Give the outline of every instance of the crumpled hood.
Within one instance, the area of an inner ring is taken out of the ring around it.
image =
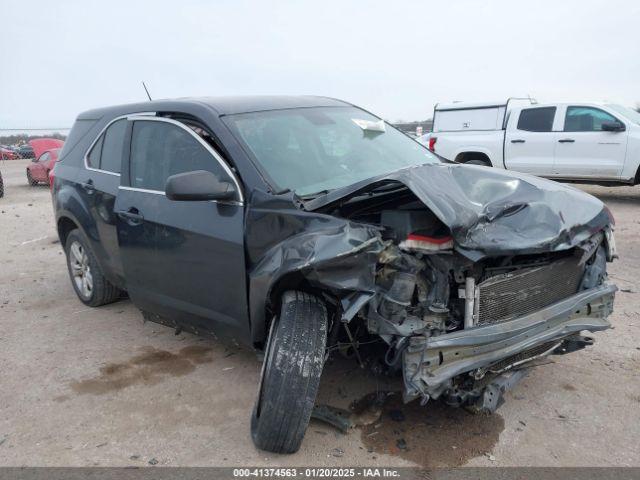
[[[590,195],[571,187],[529,175],[478,166],[442,163],[407,168],[332,191],[328,194],[303,203],[304,210],[326,210],[341,202],[391,182],[399,182],[407,187],[450,229],[455,242],[455,248],[473,260],[487,255],[535,253],[568,249],[585,240],[611,223],[612,219],[601,201]]]
[[[35,139],[28,142],[34,151],[35,158],[39,158],[41,154],[49,150],[55,149],[62,148],[64,144],[64,141],[58,139],[48,138],[44,138],[40,139]]]

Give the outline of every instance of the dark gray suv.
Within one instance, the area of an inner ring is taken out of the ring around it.
[[[616,287],[607,281],[606,266],[615,256],[611,214],[600,201],[578,190],[531,176],[441,161],[422,146],[374,115],[345,102],[322,97],[241,97],[166,100],[92,110],[78,116],[56,165],[53,199],[59,237],[66,253],[72,284],[80,300],[91,307],[113,302],[126,293],[148,319],[179,329],[231,339],[266,354],[252,422],[252,435],[257,447],[276,452],[296,452],[311,416],[323,366],[332,351],[350,350],[362,365],[375,363],[404,377],[404,400],[438,400],[487,412],[495,411],[505,389],[514,385],[540,357],[577,350],[593,342],[579,332],[608,329]]]

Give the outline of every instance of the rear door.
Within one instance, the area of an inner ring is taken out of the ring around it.
[[[83,203],[88,206],[93,224],[92,228],[87,228],[87,233],[94,249],[98,254],[104,273],[111,282],[119,285],[123,285],[123,269],[118,245],[114,207],[116,197],[120,183],[120,174],[127,123],[125,117],[111,121],[88,150],[84,160],[85,168],[80,170],[77,180],[80,186],[78,190],[83,198]]]
[[[505,163],[508,169],[547,177],[554,176],[554,156],[557,132],[552,131],[557,110],[555,106],[549,107],[534,107],[521,109],[518,115],[511,115],[505,137]]]
[[[116,204],[118,216],[118,235],[129,295],[139,308],[161,316],[166,321],[198,331],[211,332],[243,341],[249,338],[249,328],[244,250],[244,204],[239,182],[224,161],[205,140],[187,126],[172,119],[155,117],[132,117],[130,152]],[[196,170],[209,170],[223,180],[235,183],[238,196],[235,201],[171,201],[164,194],[166,180],[171,175]]]
[[[555,166],[558,176],[568,178],[607,179],[618,179],[621,174],[625,159],[628,135],[626,131],[617,132],[603,131],[602,124],[606,122],[617,122],[624,123],[611,114],[597,107],[568,105],[564,114],[563,131],[559,137],[555,155]]]

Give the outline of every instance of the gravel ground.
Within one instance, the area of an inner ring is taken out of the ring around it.
[[[620,288],[611,322],[616,328],[597,334],[595,346],[572,355],[553,357],[552,363],[538,367],[512,392],[496,415],[483,418],[434,404],[422,409],[415,405],[401,406],[392,396],[377,426],[368,425],[343,435],[322,424],[312,421],[300,452],[287,456],[267,454],[254,449],[248,427],[260,366],[254,354],[184,333],[176,335],[168,328],[142,321],[142,316],[128,300],[92,310],[78,301],[69,282],[62,250],[56,236],[48,186],[28,187],[25,176],[26,161],[0,161],[6,192],[0,206],[0,466],[110,466],[141,465],[202,466],[277,465],[397,466],[418,464],[429,466],[485,465],[504,466],[640,466],[640,279],[640,248],[637,243],[640,232],[640,187],[580,187],[606,201],[617,219],[616,236],[621,259],[610,266],[610,275]],[[320,400],[343,408],[377,390],[399,390],[399,381],[372,377],[347,360],[328,365],[320,391]]]

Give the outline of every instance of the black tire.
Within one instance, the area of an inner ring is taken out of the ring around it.
[[[323,369],[327,334],[327,313],[325,305],[318,298],[306,293],[295,291],[288,291],[283,295],[280,317],[274,321],[267,345],[258,394],[251,421],[251,431],[254,444],[260,449],[277,453],[294,453],[299,449],[311,416],[320,382],[320,377]]]
[[[488,166],[487,167],[491,166],[490,163],[485,160],[477,159],[472,159],[464,163],[472,165]]]
[[[38,185],[38,181],[33,179],[29,170],[27,168],[26,173],[26,174],[29,185],[34,186]]]
[[[1,199],[4,195],[4,188],[2,176],[0,174],[0,197]]]
[[[81,232],[77,228],[68,234],[65,245],[65,251],[67,259],[67,264],[71,282],[74,289],[79,299],[88,306],[95,307],[114,302],[120,298],[121,291],[107,280],[104,276],[89,243]],[[82,286],[78,285],[74,271],[78,267],[74,267],[76,257],[71,251],[74,244],[80,245],[82,253],[86,255],[86,265],[88,266],[91,279],[91,288],[83,292]]]

